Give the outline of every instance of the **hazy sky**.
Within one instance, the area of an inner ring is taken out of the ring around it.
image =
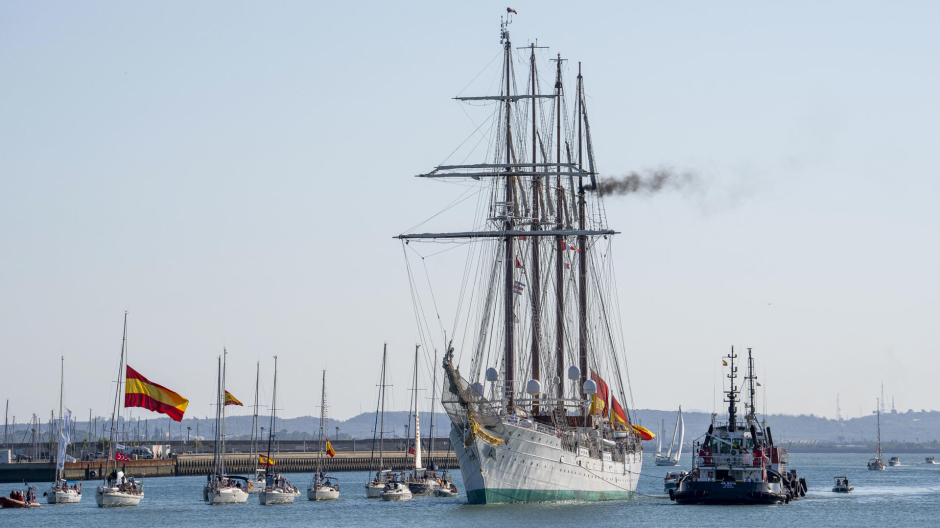
[[[389,342],[396,408],[406,408],[416,332],[400,243],[390,238],[438,211],[464,189],[413,178],[441,161],[476,128],[453,98],[499,53],[499,19],[506,2],[6,2],[0,3],[0,355],[4,373],[0,393],[19,420],[57,407],[58,357],[67,357],[66,402],[78,415],[106,414],[116,373],[123,312],[128,309],[130,366],[191,399],[189,416],[211,415],[217,354],[229,348],[229,390],[250,403],[257,360],[269,389],[273,354],[278,354],[283,415],[317,414],[320,370],[327,368],[331,415],[341,419],[373,408],[383,342]],[[599,170],[612,175],[664,165],[701,174],[698,191],[607,201],[609,224],[618,230],[618,282],[636,407],[711,409],[719,357],[732,345],[755,348],[771,412],[834,414],[837,392],[847,415],[873,410],[881,381],[900,409],[939,408],[934,390],[940,341],[940,196],[939,4],[932,2],[545,2],[520,1],[512,28],[514,45],[534,40],[584,65]],[[457,283],[444,283],[438,301],[448,327]]]

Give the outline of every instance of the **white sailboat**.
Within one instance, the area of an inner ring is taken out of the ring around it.
[[[414,433],[413,440],[414,448],[414,465],[412,473],[406,480],[409,489],[413,495],[432,495],[440,486],[435,468],[425,468],[423,463],[421,434],[420,433],[420,420],[418,406],[418,362],[420,345],[416,345],[413,389],[414,425],[413,429]],[[433,406],[432,408],[432,421],[433,419]]]
[[[365,483],[366,494],[367,498],[380,498],[385,487],[392,477],[390,470],[384,468],[384,419],[386,382],[387,344],[383,346],[383,356],[378,399],[376,410],[376,422],[374,427],[372,455],[370,461],[370,476],[375,469],[375,477]],[[378,435],[378,443],[379,449],[377,466],[375,462],[375,453],[376,435]]]
[[[420,177],[461,181],[480,195],[473,230],[399,234],[408,260],[420,242],[463,244],[467,249],[466,264],[453,268],[453,286],[464,284],[457,312],[455,326],[468,334],[445,345],[443,406],[451,421],[450,438],[461,469],[468,501],[473,504],[567,500],[601,501],[633,497],[642,465],[639,430],[633,427],[627,408],[628,389],[611,248],[616,232],[608,227],[603,201],[596,180],[596,166],[582,78],[578,70],[573,115],[568,115],[560,55],[550,92],[540,94],[535,43],[525,73],[516,77],[508,18],[501,21],[502,68],[498,94],[456,98],[493,108],[486,161],[478,164],[440,165]],[[461,355],[469,360],[469,369],[460,371],[453,343],[467,343]],[[514,79],[523,80],[525,93],[515,89]],[[414,300],[416,312],[428,305]],[[413,298],[423,295],[415,288]]]
[[[135,480],[127,478],[123,471],[118,471],[115,459],[115,450],[117,423],[122,408],[121,399],[122,387],[125,382],[126,348],[127,313],[125,311],[124,326],[118,373],[119,377],[116,385],[114,406],[111,419],[106,468],[102,476],[105,482],[95,490],[96,504],[100,507],[122,507],[137,506],[144,497],[143,485]]]
[[[322,460],[324,453],[324,440],[328,446],[330,441],[324,435],[325,424],[327,419],[327,403],[325,385],[325,371],[324,369],[322,381],[321,409],[317,464],[315,475],[307,491],[308,500],[316,501],[337,500],[340,492],[338,483],[335,478],[324,473],[323,469]]]
[[[886,469],[886,466],[882,458],[881,436],[880,425],[880,399],[876,399],[877,425],[877,442],[876,457],[869,460],[867,466],[869,470],[882,471]]]
[[[684,437],[684,424],[680,405],[675,426],[673,438],[666,456],[661,456],[661,439],[657,446],[657,452],[655,458],[655,464],[658,466],[674,466],[678,465],[681,454],[681,450]],[[677,447],[676,443],[676,436],[679,435],[679,443]]]
[[[44,493],[48,504],[64,504],[80,502],[82,496],[80,483],[67,481],[63,478],[64,464],[68,457],[66,451],[70,442],[71,412],[66,409],[63,416],[64,370],[64,357],[62,357],[60,371],[60,393],[59,422],[57,439],[58,445],[54,481],[50,488]]]
[[[243,488],[241,482],[228,476],[225,469],[226,439],[225,429],[226,385],[226,367],[227,351],[223,348],[223,356],[219,358],[219,379],[217,387],[217,402],[216,433],[214,445],[214,462],[213,473],[208,476],[206,485],[203,491],[203,500],[210,505],[222,505],[245,504],[249,496],[248,490]]]
[[[271,460],[271,450],[273,438],[275,434],[276,418],[277,363],[277,356],[274,356],[275,363],[274,372],[274,379],[272,395],[271,420],[269,432],[267,456],[268,463],[265,467],[265,486],[258,494],[260,505],[274,505],[293,504],[295,499],[299,494],[298,490],[291,485],[290,481],[280,475],[276,471],[272,471],[273,466],[276,462]]]

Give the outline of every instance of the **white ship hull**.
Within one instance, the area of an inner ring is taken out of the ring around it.
[[[100,487],[96,491],[95,496],[96,504],[100,507],[129,507],[138,506],[144,496],[143,492],[135,493],[128,493],[122,492],[115,488]]]
[[[366,490],[366,494],[367,498],[381,498],[382,493],[384,490],[384,484],[376,485],[368,484],[365,486]]]
[[[307,489],[307,499],[313,501],[318,501],[337,500],[339,497],[339,491],[328,487],[321,487],[317,489]]]
[[[560,439],[533,429],[504,423],[503,444],[492,445],[476,435],[469,446],[465,446],[462,432],[456,425],[452,426],[451,439],[460,466],[468,501],[472,504],[484,504],[504,502],[535,502],[571,500],[584,501],[618,500],[632,497],[636,489],[642,463],[641,453],[626,453],[624,463],[589,457],[584,448],[579,455],[562,449]]]
[[[50,488],[46,493],[47,504],[57,504],[80,503],[82,495],[78,490],[57,490],[54,488]]]
[[[250,494],[243,490],[235,488],[224,488],[217,490],[206,488],[204,490],[204,500],[210,505],[246,504]]]
[[[292,504],[297,494],[293,492],[276,490],[275,491],[267,490],[262,490],[258,495],[260,505],[273,505]]]

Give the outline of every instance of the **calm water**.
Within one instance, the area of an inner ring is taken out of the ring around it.
[[[804,499],[785,506],[679,506],[662,497],[662,478],[668,468],[656,467],[648,455],[638,492],[644,495],[623,502],[468,506],[463,499],[418,498],[409,503],[389,503],[364,498],[365,473],[340,473],[341,500],[317,504],[303,499],[290,506],[259,507],[255,495],[243,506],[209,507],[200,500],[204,477],[157,478],[145,480],[146,497],[140,507],[107,510],[96,508],[90,486],[80,505],[44,506],[37,510],[0,510],[0,526],[202,526],[211,523],[234,526],[255,525],[297,526],[323,523],[329,526],[429,526],[444,527],[516,523],[520,525],[593,525],[598,524],[642,526],[726,526],[728,515],[733,515],[738,526],[765,526],[778,523],[789,526],[937,526],[940,522],[940,466],[925,466],[923,455],[902,455],[902,467],[890,467],[882,473],[866,470],[867,455],[793,454],[790,463],[809,482],[810,494]],[[847,495],[831,493],[832,477],[846,474],[857,490]],[[310,474],[296,474],[289,476],[298,488],[306,489]],[[4,496],[15,485],[0,484]]]

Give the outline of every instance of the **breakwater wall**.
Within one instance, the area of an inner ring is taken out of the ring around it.
[[[211,454],[194,454],[190,455],[180,455],[170,459],[146,460],[134,460],[117,463],[117,467],[131,477],[142,478],[177,476],[196,476],[210,474],[214,460]],[[46,462],[38,463],[22,463],[0,464],[0,483],[38,483],[51,482],[54,474],[54,465]],[[360,452],[341,452],[332,458],[325,456],[321,462],[327,472],[365,471],[374,470],[371,454]],[[317,461],[316,453],[285,453],[272,453],[277,471],[283,473],[315,472]],[[100,480],[106,468],[106,460],[65,463],[65,479],[77,481],[91,481]],[[251,474],[255,467],[255,457],[243,454],[226,454],[226,471],[231,474]],[[386,452],[384,459],[384,468],[397,471],[411,469],[414,458],[401,451]],[[459,466],[452,452],[440,451],[430,454],[439,469],[455,469]],[[424,456],[425,464],[429,460],[427,452]]]

